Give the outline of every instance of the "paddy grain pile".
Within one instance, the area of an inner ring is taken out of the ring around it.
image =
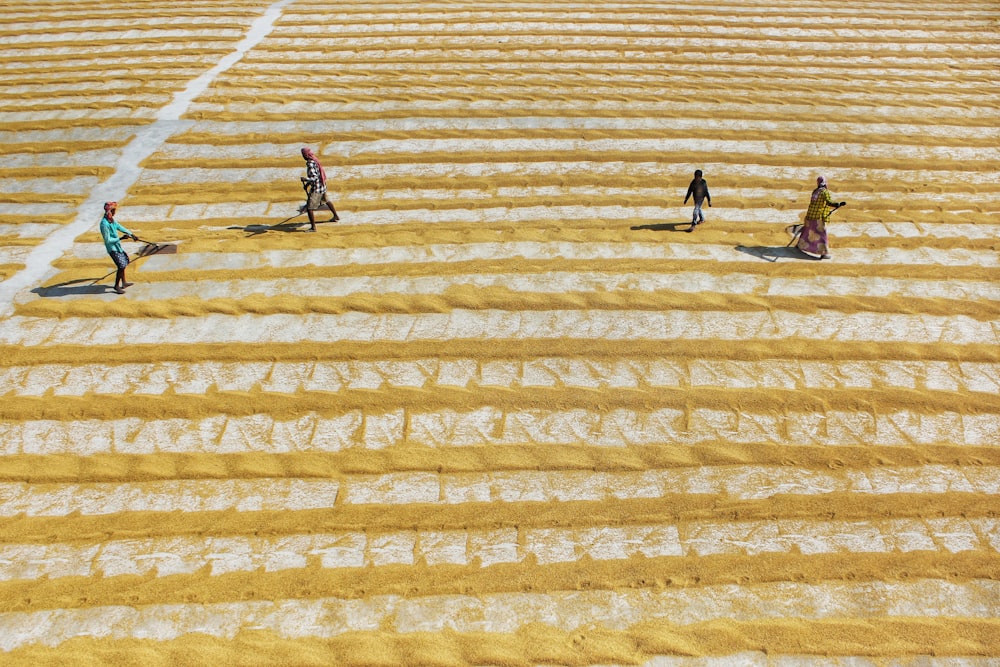
[[[695,5],[666,2],[340,2],[163,0],[50,2],[10,1],[0,11],[0,293],[10,292],[0,324],[0,662],[100,664],[255,661],[288,664],[426,665],[908,665],[991,665],[1000,655],[1000,197],[1000,8],[993,2],[933,3],[919,0],[811,6],[780,0]],[[135,260],[124,297],[110,292],[112,266],[97,232],[102,200],[119,200],[119,220],[143,238],[179,248]],[[832,260],[811,261],[785,247],[819,174],[848,206],[831,220]],[[299,148],[311,145],[324,165],[341,220],[305,234]],[[690,233],[683,197],[694,169],[703,169],[713,195],[706,222]]]

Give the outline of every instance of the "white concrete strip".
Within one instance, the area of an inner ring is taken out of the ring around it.
[[[901,343],[1000,344],[1000,330],[995,322],[978,320],[965,316],[937,316],[865,312],[851,313],[823,310],[807,314],[780,312],[673,311],[669,312],[594,310],[518,311],[457,309],[446,313],[376,314],[349,312],[341,314],[247,315],[231,316],[219,314],[168,319],[100,318],[58,318],[11,317],[0,332],[0,345],[46,346],[72,340],[77,345],[151,345],[175,343],[261,343],[442,341],[456,339],[491,341],[531,339],[548,340],[571,338],[582,340],[668,340],[683,338],[702,340],[781,340],[792,338],[815,341]]]
[[[675,468],[634,473],[598,473],[582,471],[528,472],[521,471],[455,474],[415,472],[347,476],[340,480],[278,479],[169,481],[162,482],[54,484],[0,483],[0,517],[35,516],[101,515],[130,512],[215,511],[294,511],[332,508],[336,505],[446,505],[472,503],[556,503],[660,498],[674,494],[723,496],[734,501],[766,500],[778,496],[819,496],[837,493],[863,495],[973,493],[992,495],[1000,491],[1000,468],[993,466],[972,466],[968,469],[939,465],[831,472],[785,466],[744,465],[719,467]]]
[[[671,444],[690,447],[721,442],[786,446],[823,446],[874,445],[889,446],[938,445],[990,447],[1000,446],[1000,413],[962,414],[950,411],[928,413],[905,410],[881,410],[878,414],[846,410],[796,411],[780,414],[693,407],[686,410],[664,408],[648,411],[613,409],[600,412],[583,409],[561,410],[504,410],[486,405],[469,411],[401,409],[372,414],[357,410],[321,416],[311,412],[294,419],[279,419],[266,414],[238,416],[215,415],[198,419],[180,419],[40,420],[0,423],[0,455],[68,454],[86,456],[107,453],[139,454],[164,453],[249,453],[336,452],[351,449],[375,450],[412,445],[437,448],[524,445],[587,445],[601,447],[635,447]]]
[[[547,80],[553,85],[549,90],[577,94],[583,84],[595,93],[610,91],[643,93],[651,89],[662,89],[665,79],[664,73],[640,69],[628,70],[627,84],[624,77],[619,77],[620,85],[609,85],[607,73],[581,67],[566,76],[564,81],[548,78],[539,72],[540,68],[524,67],[518,70],[499,68],[475,70],[470,67],[459,76],[453,68],[424,66],[420,80],[420,88],[467,89],[492,83],[499,87],[518,82],[525,86],[538,85]],[[343,94],[357,87],[366,92],[376,83],[385,83],[387,92],[394,95],[405,89],[397,77],[377,76],[377,69],[347,73],[335,71],[324,76],[314,71],[283,72],[272,68],[255,66],[241,71],[241,76],[228,78],[219,91],[286,89],[291,83],[301,84],[300,94],[323,90]],[[922,102],[931,99],[952,104],[957,95],[989,94],[992,89],[985,78],[974,78],[946,80],[941,78],[928,80],[911,74],[894,77],[893,97],[917,96],[914,86],[931,94],[930,98],[918,97]],[[728,72],[722,79],[733,95],[760,89],[760,81],[765,78],[772,90],[790,90],[798,87],[806,73],[799,68],[778,75],[773,67],[756,69],[746,68]],[[712,70],[693,66],[681,73],[671,72],[670,83],[678,88],[691,84],[703,83]],[[874,74],[869,70],[851,72],[850,80],[853,85],[875,85],[888,79],[886,73]],[[830,70],[825,70],[827,82],[839,86],[843,80],[836,78]],[[951,96],[942,95],[938,91],[952,90]]]
[[[253,22],[244,39],[234,46],[234,50],[203,74],[189,83],[185,89],[175,95],[172,102],[158,111],[155,122],[138,130],[135,139],[125,147],[117,161],[115,173],[93,190],[85,202],[81,205],[76,219],[64,229],[34,248],[26,263],[26,268],[0,284],[0,318],[12,312],[15,299],[21,291],[39,283],[53,271],[52,264],[72,243],[75,237],[94,226],[100,218],[104,201],[120,199],[137,179],[141,170],[140,164],[157,150],[172,135],[191,124],[179,119],[190,107],[193,99],[205,91],[215,78],[238,62],[246,52],[261,42],[268,34],[284,8],[292,0],[278,0],[265,9],[264,13]],[[72,46],[65,49],[17,50],[26,56],[38,51],[42,54],[66,51],[65,55],[74,55]],[[17,116],[10,114],[0,114],[0,122],[16,120]],[[24,120],[38,120],[38,112],[25,112],[28,116]],[[220,48],[233,48],[232,42],[217,42]],[[87,49],[89,53],[104,52],[104,48]],[[148,48],[161,48],[155,43],[149,43]],[[208,48],[213,43],[201,43],[201,48]],[[108,50],[119,50],[119,45],[111,45]]]
[[[995,161],[1000,159],[1000,147],[919,146],[872,142],[863,144],[816,141],[718,140],[700,139],[694,143],[689,139],[547,139],[543,138],[499,139],[462,138],[458,139],[377,139],[369,141],[337,141],[326,144],[324,150],[334,152],[348,160],[375,155],[385,156],[436,153],[458,154],[463,153],[495,154],[507,152],[539,153],[543,154],[585,152],[608,154],[653,151],[662,153],[681,152],[696,154],[743,154],[797,156],[824,154],[829,159],[841,157],[922,161],[926,160]],[[173,143],[164,157],[187,160],[222,159],[242,160],[274,156],[277,147],[283,155],[293,155],[299,144],[282,146],[269,143],[219,146]]]
[[[84,39],[106,39],[107,19],[98,12],[92,12],[73,18],[71,13],[51,12],[47,9],[39,14],[47,18],[39,21],[9,22],[2,23],[2,31],[16,33],[28,30],[46,32],[34,35],[35,39],[47,39],[49,34],[62,35],[60,31],[77,30],[89,28],[94,30]],[[211,27],[217,19],[206,15],[212,8],[207,7],[204,14],[200,13],[196,16],[169,16],[161,14],[156,15],[156,25],[161,28],[167,26],[181,26],[186,29],[183,34],[192,34],[207,25]],[[133,18],[122,16],[115,16],[113,21],[116,29],[137,28],[146,28],[151,20],[147,17],[138,16]],[[247,19],[229,12],[225,14],[226,23],[250,23]],[[8,20],[19,17],[19,13],[4,11],[4,17]],[[83,35],[88,34],[83,32],[69,33],[67,35]],[[141,36],[155,32],[151,30],[147,32],[142,32]],[[49,20],[57,16],[61,16],[61,20]],[[116,37],[123,33],[116,33]]]
[[[675,656],[658,656],[645,663],[640,667],[731,667],[736,664],[742,667],[997,667],[997,659],[992,657],[982,657],[964,656],[957,657],[911,656],[897,658],[857,656],[826,656],[753,652],[743,652],[729,655],[689,657]],[[599,667],[615,667],[612,665],[603,665]],[[540,664],[533,667],[545,667]]]
[[[44,238],[62,226],[58,224],[35,222],[29,223],[7,224],[0,223],[0,237],[10,237],[26,239]]]
[[[679,75],[672,77],[667,87],[660,77],[645,81],[630,77],[627,83],[609,83],[606,78],[596,78],[585,82],[548,83],[543,79],[512,75],[506,79],[492,74],[485,77],[464,76],[458,81],[455,76],[422,78],[419,85],[392,81],[380,85],[369,77],[358,76],[356,81],[339,77],[326,80],[310,77],[299,80],[300,85],[295,87],[295,96],[313,99],[353,97],[361,98],[382,97],[386,99],[425,98],[436,95],[445,96],[521,96],[538,99],[557,97],[579,98],[582,83],[591,96],[634,96],[647,99],[657,97],[669,99],[676,96],[678,88],[686,85],[694,88],[704,81],[704,75]],[[992,90],[987,83],[968,83],[950,88],[942,83],[917,90],[905,86],[883,89],[879,98],[884,104],[936,106],[954,104],[957,95],[964,95],[969,99],[990,94]],[[794,91],[802,81],[800,77],[784,79],[772,76],[767,79],[771,89],[769,102],[798,102],[802,97]],[[751,95],[759,89],[759,79],[765,75],[754,75],[745,81],[729,79],[725,88],[703,93],[735,97]],[[243,84],[219,92],[222,96],[233,88],[243,93],[248,88],[264,92],[288,88],[289,80],[277,85],[251,77]],[[874,81],[866,81],[871,85],[879,85]]]
[[[9,194],[37,194],[40,200],[53,195],[69,195],[82,196],[94,188],[99,181],[99,177],[91,176],[73,176],[56,179],[50,176],[42,178],[31,177],[27,178],[0,178],[0,193]]]
[[[424,23],[468,21],[472,25],[509,19],[511,23],[557,22],[565,20],[564,10],[540,2],[519,4],[516,11],[502,6],[486,11],[436,3],[421,3],[419,12],[409,11],[398,5],[379,13],[363,12],[352,13],[336,24],[337,15],[331,9],[340,6],[334,3],[314,3],[310,5],[324,11],[330,7],[330,14],[324,14],[324,26],[333,25],[353,26],[357,29],[392,30],[394,25],[409,22],[419,25]],[[722,21],[732,26],[751,26],[759,30],[773,29],[777,26],[810,27],[812,18],[807,9],[781,4],[781,12],[762,12],[758,5],[730,4],[698,8],[697,17],[691,17],[684,25],[697,25],[694,21],[709,20],[708,25]],[[996,12],[964,7],[960,17],[949,11],[921,8],[921,17],[914,17],[912,10],[880,4],[876,15],[867,17],[863,28],[877,34],[885,34],[885,30],[927,30],[926,17],[947,18],[947,27],[981,27],[983,19],[995,17]],[[580,22],[573,25],[580,27],[596,21],[627,22],[630,28],[667,22],[661,15],[626,9],[611,11],[595,6],[579,14]],[[315,12],[294,6],[288,11],[286,31],[291,30],[304,20],[311,20]],[[657,2],[657,12],[677,12],[681,17],[692,9],[688,4]],[[831,7],[828,14],[834,16],[842,14],[857,15],[856,11]],[[837,29],[860,30],[858,26],[842,26]]]
[[[296,101],[290,100],[284,102],[234,103],[199,102],[192,105],[191,112],[247,114],[256,117],[263,115],[287,116],[302,115],[310,117],[348,113],[362,115],[369,113],[412,111],[416,102],[407,100],[389,100],[353,102],[325,102],[321,100]],[[558,108],[564,111],[592,112],[596,110],[624,112],[635,116],[647,110],[651,116],[661,115],[664,107],[643,107],[645,103],[627,99],[584,100],[560,99],[526,102],[519,99],[483,99],[471,102],[465,99],[441,100],[420,100],[418,104],[422,113],[437,111],[466,111],[485,108],[501,115],[505,111]],[[952,125],[955,118],[978,119],[987,122],[995,119],[995,111],[988,107],[967,107],[938,105],[923,107],[913,113],[928,119],[940,117],[942,124]],[[693,97],[691,101],[669,103],[667,108],[691,117],[709,109],[739,117],[747,112],[745,103],[733,102],[699,101]],[[754,109],[761,115],[780,117],[806,116],[830,109],[822,104],[765,104],[754,102]],[[875,122],[887,122],[900,117],[900,108],[894,105],[858,104],[846,108],[842,113],[870,118]],[[445,60],[462,57],[473,57],[487,61],[515,56],[504,51],[459,53],[447,50],[422,54],[426,57],[437,56]],[[287,54],[272,52],[268,56],[276,62],[283,58],[306,65],[310,59],[324,60],[329,57],[321,52],[310,54]],[[592,59],[593,51],[567,52],[562,57]],[[534,57],[543,62],[548,54],[531,52]],[[373,52],[371,57],[380,58],[394,54]],[[754,54],[748,57],[756,60],[760,55]],[[1000,68],[1000,57],[994,64]]]
[[[519,206],[517,199],[491,199],[482,201],[489,204],[480,208],[426,208],[399,210],[390,202],[380,209],[352,212],[342,217],[339,225],[379,225],[461,223],[491,224],[545,221],[574,224],[578,220],[605,220],[634,226],[691,222],[691,205],[682,205],[681,197],[675,206],[569,205],[541,205]],[[162,223],[221,218],[244,224],[244,218],[271,218],[276,223],[296,216],[301,199],[281,202],[225,202],[143,206],[128,209],[128,220]],[[781,228],[802,221],[804,210],[745,209],[716,207],[702,209],[708,222],[721,224],[772,223]],[[351,198],[341,199],[331,187],[331,195],[341,212],[351,209]],[[267,231],[250,227],[247,231]],[[238,226],[229,223],[227,229]]]
[[[56,128],[41,130],[29,130],[13,132],[0,130],[0,145],[28,143],[49,144],[63,150],[66,143],[94,141],[126,143],[135,133],[139,126],[117,126],[113,127],[78,127]],[[4,155],[5,164],[9,154]],[[37,151],[44,146],[36,146]]]
[[[398,34],[429,34],[440,38],[447,37],[448,32],[482,34],[495,39],[496,33],[516,38],[553,33],[561,36],[578,32],[596,32],[608,34],[619,32],[640,35],[651,33],[670,37],[680,34],[716,34],[719,29],[705,14],[677,29],[658,16],[624,11],[620,14],[587,12],[579,22],[567,22],[555,10],[547,14],[513,12],[499,8],[496,14],[480,15],[480,20],[470,20],[469,12],[403,14],[388,12],[384,14],[353,14],[349,17],[331,17],[323,23],[324,29],[334,33],[376,34],[383,37]],[[836,31],[840,39],[877,37],[885,40],[887,31],[896,39],[953,42],[961,43],[963,34],[952,30],[930,30],[889,21],[874,20],[861,26],[844,26]],[[797,17],[785,17],[779,21],[763,23],[763,17],[743,17],[727,16],[727,35],[742,35],[745,28],[753,31],[745,34],[756,37],[813,36],[820,40],[828,35],[830,27],[810,25]],[[286,26],[274,32],[275,37],[294,32],[297,26]],[[947,26],[954,29],[955,24],[949,20]],[[503,15],[509,16],[509,20],[498,20]]]
[[[471,163],[437,162],[418,163],[402,160],[368,165],[332,166],[326,169],[331,189],[336,192],[337,183],[354,179],[384,179],[389,186],[395,180],[429,177],[438,178],[459,177],[466,178],[514,176],[521,177],[559,173],[568,178],[577,176],[599,181],[601,177],[653,178],[659,181],[680,179],[680,200],[683,201],[683,190],[691,175],[691,165],[665,165],[659,162],[585,161],[576,160],[528,162],[475,162]],[[921,182],[928,191],[919,195],[921,200],[933,195],[932,186],[954,191],[956,180],[967,178],[963,172],[944,170],[873,169],[860,167],[824,168],[823,172],[836,194],[838,180],[882,182],[888,181]],[[786,186],[778,192],[791,191],[796,200],[804,202],[814,186],[817,172],[816,167],[797,167],[749,164],[729,164],[706,161],[698,166],[709,176],[720,172],[732,177],[766,178],[772,183]],[[280,156],[293,164],[292,156],[301,147],[297,144],[269,144],[272,148],[271,157]],[[270,172],[279,180],[285,180],[289,175],[301,174],[303,167],[298,165]],[[154,179],[160,170],[152,168],[149,177]],[[962,193],[950,197],[964,197],[968,205],[968,194]],[[160,154],[169,158],[171,149],[167,148]],[[871,197],[869,193],[858,193],[858,197]],[[234,176],[240,172],[218,172]],[[206,170],[204,174],[215,174],[216,170]],[[718,191],[724,199],[727,193]]]
[[[680,272],[672,274],[638,273],[547,272],[536,274],[489,273],[415,277],[393,276],[259,280],[140,282],[129,289],[126,299],[147,301],[186,297],[193,297],[204,300],[219,298],[240,299],[255,295],[270,297],[289,295],[301,297],[332,298],[371,294],[440,295],[459,287],[481,289],[500,288],[514,292],[537,294],[560,294],[568,292],[652,292],[658,290],[671,290],[686,293],[712,292],[722,294],[770,296],[829,296],[940,298],[960,300],[1000,301],[1000,285],[994,282],[913,280],[876,277],[854,278],[845,277],[781,278],[739,273],[720,275],[696,272]],[[45,296],[58,297],[62,302],[85,299],[119,300],[122,296],[111,293],[96,295],[76,292],[71,288],[50,288]]]
[[[883,657],[873,658],[865,656],[825,656],[752,652],[743,652],[729,655],[695,657],[659,656],[643,664],[642,667],[729,667],[736,665],[743,667],[997,667],[997,658],[968,656],[952,657],[940,657],[923,655],[894,658]],[[614,667],[611,665],[604,665],[600,667]],[[540,665],[533,667],[545,667]]]
[[[257,479],[253,480],[192,480],[119,484],[67,484],[33,485],[21,483],[0,483],[0,517],[37,516],[59,517],[77,512],[88,516],[113,514],[125,512],[160,512],[261,511],[274,510],[291,511],[333,507],[341,484],[333,480]]]
[[[104,105],[108,108],[127,105],[136,107],[137,112],[141,111],[143,107],[147,109],[151,107],[160,107],[169,100],[171,96],[169,92],[150,91],[143,93],[125,93],[104,95],[81,91],[58,94],[51,94],[44,99],[38,99],[36,104],[65,109],[90,109]]]
[[[5,85],[0,88],[5,95],[13,98],[29,95],[34,105],[50,105],[57,102],[61,104],[76,104],[82,100],[103,99],[99,92],[89,87],[96,82],[87,81],[85,82],[59,83],[40,83],[13,85]],[[119,103],[123,100],[140,99],[151,99],[147,96],[164,96],[168,93],[159,91],[156,86],[150,86],[138,80],[116,82],[112,80],[107,88],[107,100]]]
[[[533,33],[519,32],[515,26],[506,43],[516,45],[514,51],[532,49],[558,53],[583,47],[593,54],[611,51],[614,57],[621,57],[619,49],[639,52],[667,48],[700,48],[705,54],[737,48],[744,49],[750,46],[759,51],[798,52],[815,55],[822,32],[821,25],[795,39],[796,35],[764,35],[758,30],[741,31],[737,28],[721,32],[716,26],[668,31],[661,28],[653,35],[634,30],[627,34],[581,34],[580,27],[587,24],[575,24],[577,30],[558,33],[539,31]],[[460,52],[484,47],[489,53],[496,52],[497,34],[491,31],[474,34],[425,34],[421,35],[385,33],[371,36],[339,35],[334,31],[319,37],[310,34],[289,36],[272,35],[265,44],[268,50],[280,50],[284,53],[305,54],[324,46],[331,51],[337,48],[354,47],[363,53],[409,50],[419,54],[426,50],[437,50],[445,47]],[[923,39],[911,41],[893,41],[873,33],[869,42],[855,34],[848,46],[860,52],[883,51],[899,56],[921,56],[922,63],[930,69],[935,63],[926,56],[939,53],[942,59],[969,60],[973,54],[982,54],[988,57],[1000,54],[1000,46],[986,41],[962,41],[961,37],[952,33],[942,40]]]
[[[214,54],[208,57],[199,53],[191,54],[185,51],[177,51],[173,53],[152,55],[147,54],[137,55],[119,51],[118,53],[105,55],[76,52],[51,61],[46,66],[54,72],[65,71],[70,68],[81,68],[88,71],[115,72],[118,68],[153,69],[166,73],[173,72],[180,67],[196,67],[198,72],[202,72],[209,58],[215,58]],[[9,61],[4,63],[6,74],[22,76],[21,70],[36,70],[40,64],[35,60],[27,61]],[[151,66],[164,61],[169,60],[170,68],[156,68]],[[18,55],[26,55],[19,51]]]
[[[988,224],[950,224],[933,222],[929,223],[887,222],[883,223],[845,222],[839,219],[836,223],[836,236],[841,237],[868,236],[875,238],[890,238],[894,237],[913,238],[929,237],[934,238],[981,240],[1000,238],[1000,225]],[[950,213],[961,213],[961,210],[951,210]]]
[[[190,252],[167,255],[153,255],[143,261],[141,271],[216,270],[245,270],[312,266],[329,267],[368,265],[457,263],[520,259],[533,261],[560,260],[580,261],[619,260],[747,262],[752,254],[729,245],[711,244],[673,244],[646,242],[623,243],[514,241],[510,242],[495,242],[342,248],[317,248],[302,250],[265,250],[254,253]],[[993,251],[930,248],[900,249],[887,247],[882,249],[848,248],[836,250],[836,262],[846,264],[880,265],[1000,267],[1000,257]],[[83,259],[102,259],[107,253],[100,244],[76,244],[73,255]],[[760,250],[783,251],[788,235],[776,228],[774,245],[760,245]],[[559,210],[572,207],[536,207],[550,216],[558,214]],[[624,207],[605,207],[609,212],[629,213]],[[622,215],[620,219],[629,220],[632,216]],[[512,209],[501,209],[510,215]],[[141,246],[129,245],[137,251]]]
[[[988,81],[993,71],[973,64],[963,68],[961,78],[956,78],[955,72],[913,68],[886,57],[884,66],[869,62],[859,70],[856,59],[832,55],[822,61],[816,58],[801,59],[792,54],[757,54],[749,57],[741,53],[733,53],[724,61],[703,60],[684,63],[685,71],[729,78],[733,76],[758,76],[764,79],[780,65],[780,71],[787,75],[800,74],[804,77],[825,77],[827,81],[876,79],[925,83],[951,80],[958,82]],[[599,60],[591,58],[576,61],[562,60],[527,62],[517,59],[487,62],[439,60],[420,64],[429,75],[444,72],[477,76],[484,72],[493,72],[507,76],[518,73],[561,72],[571,76],[587,75],[596,72],[615,72],[624,78],[639,73],[654,73],[665,76],[662,63],[652,60]],[[344,62],[336,70],[345,74],[375,72],[397,73],[400,65],[394,60],[382,61],[371,59],[358,63]],[[254,72],[289,70],[287,62],[254,59],[235,76],[246,76]],[[322,61],[299,63],[294,71],[300,73],[313,73],[321,77],[331,76],[331,69]]]
[[[5,168],[20,169],[38,167],[52,168],[67,167],[114,166],[121,157],[121,151],[117,149],[98,149],[69,152],[62,150],[49,152],[16,153],[3,155]],[[142,132],[138,127],[128,128],[134,133]]]
[[[777,496],[824,495],[833,493],[882,495],[904,493],[968,493],[991,494],[1000,489],[1000,467],[976,466],[967,476],[962,468],[938,465],[830,472],[784,466],[734,465],[722,467],[706,466],[647,471],[640,473],[598,473],[586,471],[517,471],[461,474],[395,473],[373,476],[351,476],[343,480],[342,495],[344,504],[380,504],[391,505],[415,503],[435,504],[597,501],[661,498],[673,494],[695,495],[704,494],[725,496],[734,500],[763,500]]]
[[[154,28],[148,23],[140,29],[127,29],[127,24],[120,24],[116,18],[114,37],[119,40],[133,40],[140,39],[154,45],[159,41],[167,43],[192,39],[198,37],[210,37],[217,40],[228,38],[234,40],[242,35],[244,31],[236,28],[221,28],[213,26],[199,27],[191,26],[173,29],[163,29],[158,17]],[[95,26],[94,31],[55,31],[42,34],[33,33],[17,34],[5,34],[3,40],[4,47],[10,47],[14,45],[43,43],[53,48],[59,47],[66,43],[94,41],[102,41],[108,38],[106,26]],[[102,46],[87,45],[87,50],[93,52],[102,50]],[[10,30],[10,26],[5,24],[4,31]]]
[[[345,532],[268,538],[250,537],[186,537],[130,539],[91,544],[0,544],[0,581],[132,575],[160,577],[194,573],[207,566],[212,576],[237,572],[276,571],[305,568],[314,562],[325,568],[357,568],[416,564],[488,567],[500,563],[517,563],[533,557],[538,564],[577,562],[586,557],[596,560],[723,554],[801,553],[807,555],[838,553],[906,553],[914,551],[959,552],[1000,550],[1000,520],[948,518],[927,520],[823,521],[784,520],[723,523],[692,522],[677,526],[672,525],[577,528],[535,528],[519,529],[422,531],[402,531],[382,533]]]
[[[24,265],[28,260],[32,251],[32,246],[0,246],[0,265],[6,265],[17,264]]]
[[[386,22],[386,15],[370,23],[360,23],[355,15],[352,22],[325,23],[323,27],[335,37],[345,32],[344,38],[357,45],[426,43],[429,36],[439,42],[447,38],[449,43],[495,43],[498,35],[520,44],[549,43],[555,37],[562,43],[584,43],[588,39],[597,46],[617,42],[625,36],[635,46],[665,43],[683,43],[692,35],[719,37],[719,26],[706,21],[694,21],[677,26],[650,21],[650,15],[626,14],[610,20],[594,20],[593,15],[579,22],[563,22],[554,13],[546,20],[527,20],[522,16],[512,16],[511,20],[498,21],[494,16],[488,20],[476,21],[423,19],[417,22],[410,17],[400,17],[398,22]],[[885,25],[860,29],[854,27],[838,29],[837,36],[843,40],[877,39],[887,42],[886,31],[901,41],[917,41],[932,44],[963,44],[963,34],[952,30],[909,29],[893,24],[891,29]],[[724,34],[727,39],[739,39],[751,43],[777,38],[810,38],[819,42],[829,34],[829,26],[808,26],[800,21],[790,26],[780,23],[763,26],[755,22],[749,26],[736,24],[731,20]],[[294,28],[290,26],[275,31],[268,44],[287,44],[290,48],[312,46],[318,41],[316,37],[294,40]]]
[[[703,128],[704,123],[701,119],[642,117],[579,117],[537,116],[533,117],[490,117],[446,118],[424,117],[307,121],[243,121],[223,122],[208,120],[196,121],[190,132],[226,137],[237,135],[268,134],[272,136],[327,133],[334,141],[339,133],[380,133],[388,131],[423,131],[565,129],[620,131],[635,130],[695,130]],[[894,122],[886,119],[881,122],[864,123],[824,122],[824,130],[832,135],[850,134],[887,136],[907,133],[929,138],[968,138],[969,128],[961,125],[918,125]],[[767,119],[737,119],[713,118],[713,128],[720,130],[755,132],[813,132],[816,124],[795,120]],[[982,127],[974,130],[977,138],[1000,138],[1000,127]],[[278,70],[275,75],[284,80],[289,77],[288,71]],[[168,154],[175,142],[167,142],[161,150]],[[827,69],[817,69],[816,74],[829,73]],[[337,72],[337,79],[345,75]]]
[[[608,389],[725,387],[735,389],[825,390],[886,388],[1000,394],[1000,364],[947,361],[809,361],[787,360],[746,361],[701,359],[638,359],[622,357],[611,360],[580,358],[538,358],[527,361],[503,359],[503,349],[497,351],[500,359],[434,359],[370,361],[238,362],[155,362],[120,364],[51,364],[0,367],[0,396],[163,395],[202,395],[211,390],[241,392],[259,390],[277,393],[356,391],[360,390],[464,388],[573,388]]]
[[[139,48],[133,47],[123,52],[122,44],[91,44],[86,46],[87,55],[101,54],[111,58],[120,54],[127,57],[130,50],[143,51],[142,60],[153,60],[172,59],[175,53],[183,53],[193,46],[198,49],[219,51],[232,48],[236,36],[241,31],[233,31],[235,37],[229,40],[217,39],[209,41],[199,41],[193,45],[183,38],[191,36],[188,31],[182,31],[177,40],[160,42],[150,41],[144,42]],[[36,37],[34,42],[41,45],[36,47],[0,48],[0,57],[28,57],[32,58],[47,57],[58,61],[60,56],[72,57],[80,55],[80,45],[66,44],[47,45],[48,35],[40,38]],[[137,31],[137,37],[143,40],[142,31]]]
[[[743,621],[783,619],[962,618],[987,619],[993,617],[1000,584],[991,580],[975,579],[967,581],[922,580],[915,582],[832,582],[813,584],[787,582],[743,586],[730,584],[676,589],[626,589],[618,591],[557,591],[542,593],[489,593],[411,597],[385,595],[359,599],[330,598],[241,602],[156,604],[139,607],[115,606],[0,613],[0,650],[8,651],[27,645],[57,646],[76,637],[112,640],[134,638],[167,641],[195,633],[229,640],[248,629],[267,630],[283,638],[330,638],[352,631],[513,633],[528,625],[543,623],[566,633],[596,626],[618,631],[659,619],[683,625],[719,619]]]
[[[31,204],[31,211],[32,215],[40,217],[49,216],[63,215],[71,213],[77,209],[69,202],[40,202]],[[25,215],[25,205],[20,203],[0,203],[0,215],[21,216]]]
[[[311,561],[325,568],[361,568],[394,564],[411,565],[422,560],[429,565],[447,564],[468,565],[479,559],[480,567],[523,561],[525,553],[518,543],[518,529],[447,531],[401,531],[366,535],[363,531],[267,538],[228,537],[191,538],[184,537],[132,539],[85,546],[66,544],[44,545],[11,545],[0,548],[0,580],[35,579],[40,577],[141,575],[162,576],[193,573],[208,565],[213,576],[233,572],[274,571],[305,568]]]
[[[69,123],[75,121],[86,120],[95,125],[99,125],[101,121],[109,119],[121,120],[126,119],[138,124],[152,120],[155,114],[154,110],[148,107],[142,107],[134,108],[122,106],[114,107],[83,107],[63,109],[16,111],[0,111],[0,122],[7,123],[27,123],[52,122]]]
[[[516,11],[500,7],[495,11],[485,12],[442,2],[427,2],[420,5],[420,11],[415,12],[412,6],[402,4],[386,5],[386,13],[360,12],[349,16],[361,22],[386,20],[390,18],[408,19],[476,17],[487,20],[496,20],[497,15],[509,14],[515,21],[518,17],[565,19],[561,4],[554,10],[552,3],[540,2],[518,3]],[[760,22],[772,25],[771,13],[762,13],[761,6],[780,6],[783,14],[774,16],[774,22],[789,23],[809,23],[813,16],[809,9],[789,4],[774,5],[727,2],[697,9],[696,17],[727,21]],[[307,7],[290,7],[288,21],[313,20],[317,10],[335,15],[333,10],[343,5],[328,1],[313,3]],[[903,25],[911,25],[917,18],[911,9],[879,4],[877,13],[884,19],[901,20]],[[960,22],[978,19],[996,17],[996,12],[977,3],[962,3],[963,11]],[[681,2],[659,2],[654,6],[659,12],[674,11],[681,16],[690,15],[693,9],[689,4]],[[621,15],[598,6],[589,6],[581,17],[617,20]],[[921,17],[931,16],[949,19],[948,25],[955,14],[946,10],[927,9],[921,11]],[[833,16],[857,16],[857,9],[833,6],[827,14]],[[647,21],[652,14],[634,11],[624,15]],[[926,27],[926,21],[916,25]],[[881,19],[875,18],[875,25]]]

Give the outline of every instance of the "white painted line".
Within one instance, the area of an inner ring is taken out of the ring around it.
[[[279,0],[267,8],[261,16],[254,21],[244,39],[235,45],[235,50],[220,60],[216,65],[193,81],[182,91],[175,95],[172,102],[158,111],[155,122],[137,130],[135,139],[126,146],[119,156],[114,174],[94,188],[80,207],[76,219],[59,232],[33,248],[26,261],[26,268],[0,284],[0,318],[12,312],[15,299],[21,291],[39,283],[53,272],[52,263],[71,247],[74,239],[82,233],[96,227],[102,214],[104,201],[121,199],[131,185],[138,179],[141,163],[163,145],[168,138],[192,123],[179,120],[192,104],[192,100],[204,91],[216,77],[240,60],[248,50],[260,43],[268,34],[284,8],[292,0]],[[17,50],[22,55],[49,54],[57,55],[64,50],[67,56],[75,55],[72,48],[63,48]],[[108,47],[93,47],[87,52],[116,51],[121,47],[113,45]],[[17,120],[17,114],[0,114],[0,122]],[[26,112],[28,117],[22,120],[39,120],[39,112]],[[219,48],[231,47],[231,42],[218,42]],[[201,48],[208,48],[210,44],[202,43]]]

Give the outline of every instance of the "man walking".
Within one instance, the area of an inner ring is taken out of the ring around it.
[[[688,230],[689,232],[693,231],[696,225],[704,222],[704,216],[702,212],[702,205],[706,200],[710,208],[712,206],[711,202],[711,198],[706,181],[702,177],[703,172],[699,169],[694,172],[694,178],[691,182],[684,200],[684,204],[687,204],[689,198],[693,197],[694,205],[691,226]]]
[[[329,199],[327,193],[326,174],[320,162],[312,150],[307,147],[303,147],[300,152],[306,163],[306,176],[300,179],[307,195],[307,202],[300,208],[300,212],[305,211],[308,216],[310,224],[310,231],[315,232],[316,227],[314,211],[325,205],[332,213],[331,222],[340,220],[333,204]]]

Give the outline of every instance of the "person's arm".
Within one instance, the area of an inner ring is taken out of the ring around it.
[[[132,232],[116,221],[115,220],[114,225],[116,232],[120,231],[127,237],[131,238],[134,240],[138,240],[136,236]]]
[[[687,193],[684,200],[684,204],[687,204],[688,200],[692,195],[694,190],[694,182],[692,182],[689,186]]]
[[[833,202],[832,200],[832,196],[829,190],[825,189],[824,191],[826,206],[836,209],[840,207],[843,203]]]
[[[707,202],[710,208],[711,206],[712,208],[711,197],[707,184],[707,182],[705,182],[705,193]]]

